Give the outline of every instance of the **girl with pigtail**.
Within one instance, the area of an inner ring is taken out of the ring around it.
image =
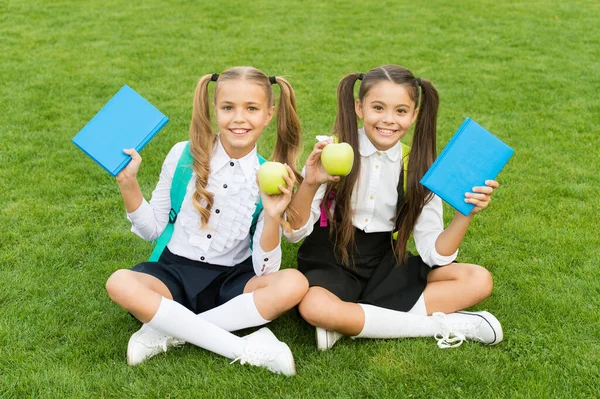
[[[172,236],[156,261],[141,263],[129,270],[116,270],[105,283],[109,297],[145,324],[128,340],[127,364],[135,365],[174,346],[188,342],[236,361],[264,367],[274,372],[295,375],[295,364],[290,348],[265,328],[243,337],[234,336],[231,331],[264,325],[298,304],[308,289],[307,280],[295,269],[281,270],[281,224],[295,221],[288,216],[289,222],[282,222],[286,209],[291,216],[290,202],[295,182],[301,180],[296,164],[300,148],[301,131],[295,105],[294,90],[282,77],[269,77],[253,67],[234,67],[220,74],[206,75],[200,79],[195,92],[189,142],[176,143],[165,159],[158,183],[149,203],[143,198],[136,177],[142,159],[134,149],[123,150],[133,158],[128,166],[116,177],[134,233],[149,241],[157,240],[171,222]],[[277,136],[273,160],[286,164],[288,175],[279,195],[264,195],[257,184],[257,173],[260,163],[255,144],[275,112],[272,84],[280,85],[280,96],[277,107]],[[187,153],[191,160],[191,171],[179,212],[173,216],[171,186],[177,184],[178,163]],[[213,107],[219,131],[213,132],[208,91],[213,81],[215,86]]]
[[[350,173],[343,177],[329,175],[321,162],[322,150],[333,142],[331,138],[318,142],[305,163],[304,179],[291,202],[299,217],[291,223],[292,232],[286,235],[289,241],[296,242],[306,237],[298,252],[298,268],[308,279],[309,289],[299,306],[301,316],[316,329],[317,348],[328,350],[342,337],[369,338],[436,337],[440,348],[456,347],[466,339],[494,345],[501,341],[504,336],[499,322],[490,312],[460,312],[486,299],[492,292],[491,274],[481,266],[455,262],[459,246],[474,215],[488,206],[493,190],[499,186],[495,180],[486,180],[486,186],[473,188],[473,192],[465,194],[465,201],[476,205],[468,217],[457,212],[448,227],[444,230],[441,199],[419,183],[436,158],[436,124],[439,99],[437,91],[430,81],[416,77],[407,69],[394,65],[383,65],[364,74],[354,73],[344,77],[338,87],[338,111],[333,132],[339,141],[350,144],[354,151],[354,164]],[[399,143],[415,123],[412,147]],[[411,255],[405,247],[412,232],[418,255]],[[360,80],[358,98],[354,100],[354,85]],[[358,129],[358,119],[362,120],[364,126]]]

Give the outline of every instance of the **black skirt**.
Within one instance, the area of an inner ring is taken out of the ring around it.
[[[368,233],[355,228],[355,246],[353,259],[348,266],[343,265],[335,256],[333,245],[329,238],[329,227],[321,227],[317,221],[312,232],[305,240],[298,250],[298,268],[307,278],[310,286],[319,286],[333,293],[343,301],[368,304],[399,311],[408,311],[413,307],[426,287],[428,274],[431,268],[423,262],[420,256],[409,255],[406,263],[397,265],[393,250],[394,243],[390,232]]]
[[[197,314],[214,308],[228,301],[241,294],[249,280],[255,275],[251,257],[240,264],[232,267],[220,266],[193,260],[173,254],[166,248],[157,262],[145,262],[134,266],[131,270],[151,275],[157,278],[167,286],[174,300]]]

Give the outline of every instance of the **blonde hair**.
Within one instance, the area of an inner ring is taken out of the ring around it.
[[[303,179],[297,169],[297,162],[301,147],[301,133],[300,124],[296,109],[294,92],[290,84],[282,77],[269,77],[259,70],[252,67],[232,67],[219,75],[213,74],[204,75],[198,82],[194,95],[192,119],[190,127],[190,149],[193,159],[193,169],[196,175],[195,189],[192,200],[194,206],[201,216],[201,228],[208,224],[212,207],[214,203],[214,194],[206,189],[210,172],[210,160],[217,138],[212,126],[208,90],[209,83],[215,80],[215,102],[217,94],[219,83],[228,80],[247,80],[256,83],[265,91],[267,102],[270,107],[274,106],[274,94],[271,86],[272,82],[280,85],[280,96],[276,111],[277,117],[277,136],[274,151],[270,158],[274,161],[288,164],[292,169],[298,182]],[[288,219],[297,217],[297,212],[287,207]],[[284,227],[289,224],[284,223]]]

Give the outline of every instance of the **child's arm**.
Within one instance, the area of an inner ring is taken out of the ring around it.
[[[469,193],[465,198],[470,202],[476,205],[470,216],[465,216],[457,212],[452,221],[444,231],[442,208],[442,201],[439,197],[434,195],[433,199],[425,205],[414,227],[413,232],[417,251],[425,263],[431,266],[448,264],[456,259],[458,252],[458,248],[465,234],[473,215],[486,207],[489,203],[491,194],[494,188],[498,186],[496,182],[491,181],[487,181],[488,187],[481,187],[475,188],[473,194]]]
[[[279,270],[281,262],[281,223],[284,213],[291,201],[295,179],[295,175],[290,167],[285,165],[289,175],[284,177],[286,182],[286,187],[278,186],[282,193],[279,195],[267,195],[262,192],[260,193],[263,205],[263,211],[258,221],[254,237],[253,252],[253,263],[256,275],[261,275],[268,274]]]
[[[441,255],[446,256],[456,252],[464,237],[474,215],[487,207],[491,201],[491,196],[495,188],[499,188],[499,183],[493,180],[488,180],[485,182],[486,186],[474,187],[472,193],[465,193],[465,202],[476,205],[468,216],[464,216],[460,212],[456,212],[452,221],[448,226],[438,237],[436,241],[436,251]]]
[[[178,161],[185,146],[185,141],[175,145],[168,154],[163,164],[158,183],[152,194],[151,202],[146,201],[141,192],[136,176],[142,159],[135,150],[125,150],[125,152],[132,156],[132,160],[122,172],[117,175],[117,180],[127,212],[127,217],[132,223],[132,232],[149,242],[158,238],[167,225],[169,218],[169,212],[171,208],[170,191],[172,180]]]
[[[137,179],[137,175],[142,159],[138,152],[134,149],[125,149],[122,151],[133,158],[129,163],[116,177],[117,182],[126,208],[127,213],[131,213],[138,209],[142,203],[143,197]]]
[[[291,202],[291,207],[298,213],[298,217],[293,220],[290,224],[293,231],[289,234],[285,234],[287,239],[291,242],[297,242],[312,232],[312,226],[318,218],[320,214],[320,204],[324,196],[327,187],[325,183],[329,181],[339,181],[340,177],[336,176],[331,176],[325,172],[320,160],[320,156],[323,149],[326,145],[333,142],[330,138],[316,143],[306,162],[304,170],[304,180],[294,195]]]

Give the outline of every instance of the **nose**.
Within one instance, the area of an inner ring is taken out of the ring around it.
[[[236,123],[240,123],[244,121],[244,113],[242,108],[237,108],[234,114],[233,122]]]
[[[384,123],[389,124],[393,123],[393,111],[388,111],[384,113],[382,120]]]

